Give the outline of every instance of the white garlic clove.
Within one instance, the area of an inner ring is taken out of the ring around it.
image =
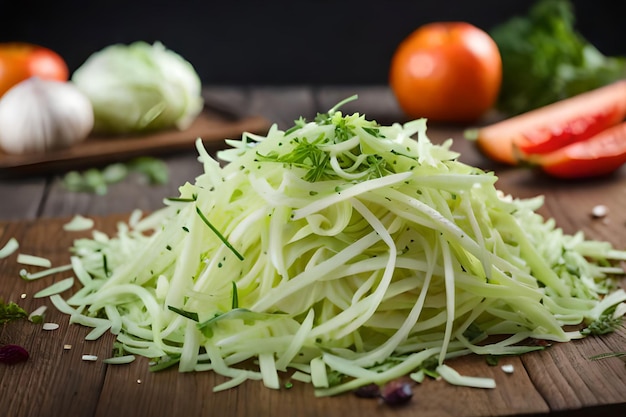
[[[53,150],[68,148],[84,140],[92,130],[94,122],[93,109],[90,101],[77,87],[70,82],[44,80],[34,77],[18,84],[5,93],[0,100],[0,146],[6,153],[17,154],[42,153]]]

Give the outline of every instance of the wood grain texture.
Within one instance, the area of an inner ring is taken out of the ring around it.
[[[104,376],[104,368],[93,363],[81,361],[82,354],[92,354],[104,357],[110,355],[112,338],[108,334],[102,342],[92,343],[83,340],[88,330],[69,324],[68,318],[57,312],[48,300],[32,298],[34,294],[54,281],[66,277],[62,273],[42,281],[26,282],[18,276],[21,267],[12,257],[12,261],[4,261],[0,267],[0,280],[1,296],[6,302],[15,301],[29,312],[42,305],[48,306],[44,320],[60,324],[59,329],[52,331],[42,330],[41,326],[25,321],[10,323],[0,328],[0,344],[14,343],[24,346],[30,353],[30,358],[26,363],[0,368],[0,385],[3,393],[12,393],[12,395],[2,395],[0,408],[5,416],[70,415],[91,415],[95,409]],[[56,261],[55,265],[67,261],[67,250],[72,238],[61,231],[62,220],[51,222],[21,223],[6,223],[0,226],[0,241],[6,242],[7,236],[16,238],[20,243],[20,252],[40,255]],[[63,349],[66,344],[73,346],[70,350]]]
[[[0,194],[1,198],[0,205],[0,219],[5,220],[30,219],[38,217],[41,204],[46,191],[49,180],[41,177],[32,177],[30,178],[16,178],[9,181],[0,181]]]
[[[258,116],[226,120],[222,114],[216,114],[216,109],[208,109],[200,114],[189,128],[182,130],[173,129],[138,135],[123,135],[110,137],[93,135],[77,145],[70,148],[37,154],[13,155],[0,152],[0,175],[4,177],[14,177],[28,175],[61,172],[126,160],[141,156],[161,156],[183,151],[195,151],[194,142],[201,137],[207,149],[224,148],[224,139],[239,138],[244,131],[263,132],[268,128],[268,121]]]
[[[285,130],[293,126],[295,120],[302,116],[310,121],[316,116],[319,107],[316,106],[314,94],[311,88],[303,87],[275,87],[265,86],[252,89],[249,96],[249,112],[252,114],[258,114],[266,118],[273,124],[277,124],[278,128]]]

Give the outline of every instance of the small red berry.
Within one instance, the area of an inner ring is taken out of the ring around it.
[[[0,347],[0,363],[11,365],[21,362],[26,361],[29,357],[29,353],[22,347],[18,345],[9,344]]]
[[[381,394],[380,387],[376,384],[372,383],[367,385],[362,386],[355,390],[354,393],[357,397],[364,398],[379,398]]]
[[[394,380],[386,384],[383,389],[381,395],[382,398],[385,403],[392,406],[396,406],[404,404],[410,401],[413,395],[412,384],[406,381],[402,380]]]

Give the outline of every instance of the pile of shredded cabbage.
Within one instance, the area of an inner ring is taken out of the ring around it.
[[[181,372],[210,370],[229,378],[214,390],[230,388],[248,380],[262,380],[267,387],[280,388],[285,377],[314,384],[316,395],[333,395],[373,383],[381,384],[407,374],[419,382],[425,374],[440,376],[452,383],[493,388],[493,379],[460,375],[445,363],[450,358],[468,354],[511,355],[542,348],[532,338],[562,342],[584,337],[580,330],[567,330],[571,324],[582,328],[612,309],[622,315],[626,292],[616,287],[612,275],[624,272],[609,261],[626,259],[626,253],[613,249],[609,243],[586,240],[581,232],[570,236],[535,212],[543,199],[518,200],[501,194],[494,185],[497,176],[459,162],[448,141],[438,146],[427,139],[425,119],[384,127],[358,114],[344,115],[335,108],[309,122],[301,118],[286,132],[273,126],[265,136],[245,134],[218,155],[227,164],[220,165],[196,142],[204,174],[180,187],[180,196],[165,200],[165,207],[142,218],[135,213],[128,222],[120,223],[115,237],[94,230],[92,238],[75,240],[71,264],[81,288],[66,298],[50,290],[54,306],[71,316],[71,322],[93,327],[89,340],[109,331],[116,334],[122,352],[154,359],[153,370],[175,365]]]

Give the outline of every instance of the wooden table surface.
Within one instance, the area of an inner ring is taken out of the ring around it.
[[[414,398],[407,406],[395,409],[349,395],[333,398],[315,399],[311,387],[296,383],[291,389],[270,390],[253,381],[223,393],[212,393],[210,388],[222,380],[212,373],[180,374],[175,370],[151,374],[144,359],[130,365],[116,366],[81,361],[81,355],[87,353],[105,357],[110,353],[113,340],[110,334],[95,342],[84,342],[87,329],[67,324],[66,318],[51,307],[46,318],[62,324],[55,332],[45,332],[29,323],[10,323],[0,327],[0,344],[15,343],[30,347],[31,357],[28,362],[15,366],[0,366],[0,415],[8,417],[46,416],[289,416],[392,415],[396,416],[623,415],[626,410],[626,365],[618,358],[590,361],[589,356],[610,351],[626,351],[626,331],[623,327],[611,335],[553,346],[547,350],[509,359],[516,371],[510,376],[487,367],[482,359],[469,357],[453,362],[454,367],[462,373],[492,373],[498,384],[494,391],[454,387],[439,381],[429,381],[415,388]],[[70,192],[64,188],[59,173],[0,179],[0,246],[13,235],[23,243],[23,251],[54,258],[64,256],[72,240],[60,232],[61,223],[76,214],[98,217],[98,225],[110,230],[116,219],[123,218],[135,209],[150,211],[161,207],[163,198],[177,195],[178,187],[201,172],[194,148],[161,156],[169,168],[169,183],[150,187],[134,176],[109,187],[106,195]],[[492,164],[462,138],[463,126],[431,125],[427,134],[436,142],[451,137],[464,162],[497,172],[498,188],[517,197],[545,196],[545,204],[540,212],[547,217],[553,217],[568,234],[582,229],[588,237],[607,240],[620,248],[626,247],[626,168],[611,177],[592,181],[558,182],[526,169],[512,169]],[[303,87],[206,87],[205,95],[210,105],[241,116],[260,115],[286,129],[300,116],[311,119],[343,99],[356,93],[360,99],[343,106],[344,113],[357,111],[382,123],[405,121],[389,90],[381,86],[323,87]],[[42,303],[29,297],[44,283],[26,283],[16,278],[19,266],[0,260],[0,299],[17,302],[29,310]],[[608,206],[608,217],[596,220],[590,215],[593,207],[600,204]],[[64,344],[71,344],[73,349],[63,350]]]

